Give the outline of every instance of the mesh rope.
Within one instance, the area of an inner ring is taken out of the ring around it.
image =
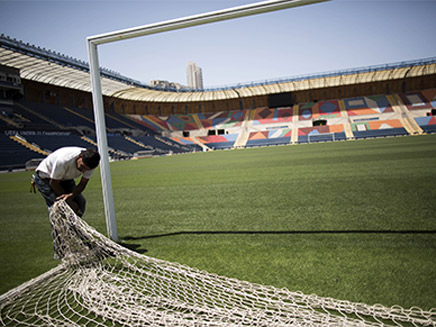
[[[436,326],[436,310],[424,311],[418,308],[405,309],[399,306],[388,307],[343,301],[250,283],[216,275],[175,263],[168,262],[142,255],[121,246],[102,235],[75,215],[65,202],[56,202],[52,208],[50,217],[55,237],[55,248],[63,263],[51,271],[3,295],[0,299],[0,325],[5,326],[263,326],[267,327],[276,326]]]

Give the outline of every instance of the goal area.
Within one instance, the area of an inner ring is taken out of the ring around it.
[[[307,140],[308,138],[308,143],[328,142],[336,141],[335,133],[310,133],[312,134],[308,134]]]
[[[436,326],[436,311],[424,311],[418,308],[405,309],[399,306],[389,307],[344,301],[296,292],[233,279],[139,254],[116,243],[98,232],[77,216],[64,201],[57,201],[52,208],[50,218],[56,238],[54,242],[62,263],[51,271],[5,294],[0,297],[0,326],[9,326],[251,326]]]

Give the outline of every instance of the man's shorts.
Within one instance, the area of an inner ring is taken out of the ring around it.
[[[50,178],[41,178],[37,172],[34,180],[36,187],[41,194],[44,198],[48,207],[50,207],[56,202],[56,198],[58,197],[50,185]],[[64,189],[65,193],[71,193],[76,186],[76,182],[72,179],[70,180],[60,181],[60,186]],[[86,207],[86,201],[82,194],[78,194],[73,200],[78,206],[82,214],[82,216],[84,212]]]

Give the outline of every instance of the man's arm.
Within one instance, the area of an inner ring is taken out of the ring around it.
[[[50,179],[49,186],[53,189],[56,194],[57,195],[59,196],[65,193],[64,189],[61,187],[60,182],[61,182],[60,180]]]
[[[65,194],[65,192],[60,185],[60,181],[53,180],[49,181],[51,186],[58,196],[57,199],[58,200],[62,199],[67,201],[70,200],[74,199],[77,195],[81,194],[86,187],[87,184],[89,180],[90,179],[84,178],[83,175],[78,185],[73,189],[72,193]],[[62,192],[58,193],[57,189],[54,188],[58,186],[61,191]],[[53,181],[53,186],[52,184]]]
[[[51,180],[50,183],[51,186],[57,195],[58,195],[57,200],[65,200],[75,213],[79,215],[83,214],[78,206],[73,200],[76,196],[82,193],[86,186],[89,180],[90,179],[87,179],[82,176],[80,183],[75,187],[72,193],[66,193],[60,185],[60,181],[55,180]]]

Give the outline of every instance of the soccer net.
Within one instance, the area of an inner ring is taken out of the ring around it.
[[[216,275],[175,263],[168,262],[145,256],[129,250],[106,238],[75,215],[64,202],[57,202],[52,208],[51,216],[58,255],[62,258],[62,263],[52,271],[3,295],[0,299],[0,325],[5,326],[234,326],[410,326],[436,326],[436,310],[424,311],[418,308],[406,309],[398,306],[388,307],[343,301],[250,283]]]
[[[325,142],[331,142],[336,140],[335,137],[335,133],[322,133],[318,134],[308,134],[308,143]]]

